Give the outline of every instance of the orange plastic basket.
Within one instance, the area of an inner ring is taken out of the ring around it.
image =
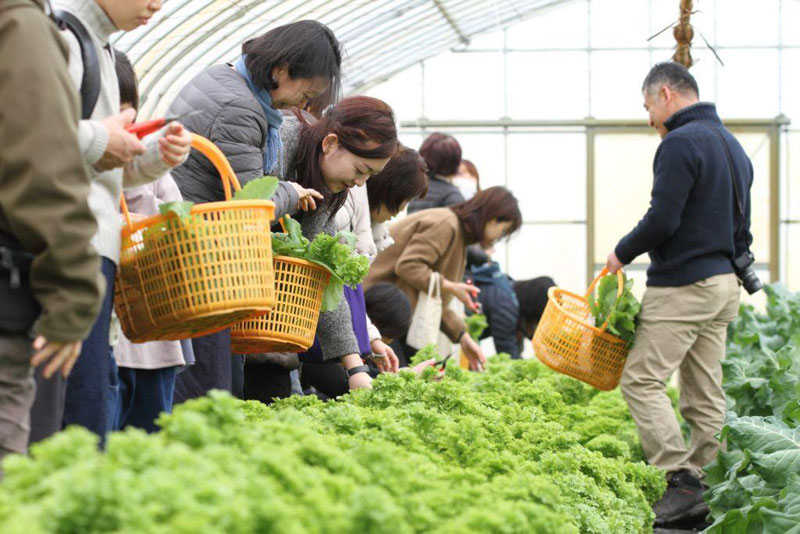
[[[588,303],[588,299],[600,279],[609,272],[605,268],[592,283],[584,297],[556,287],[551,288],[548,292],[548,302],[533,338],[534,351],[539,360],[554,370],[583,381],[599,389],[608,391],[614,389],[619,383],[628,352],[628,347],[625,341],[606,332],[607,321],[599,328],[591,325],[592,315]],[[618,298],[624,286],[624,278],[621,270],[617,272],[618,278]]]
[[[274,261],[276,305],[269,314],[240,322],[231,329],[231,348],[233,353],[245,354],[271,352],[303,352],[312,346],[316,332],[324,291],[330,279],[331,274],[327,269],[305,260],[286,256],[275,256]]]
[[[241,187],[227,159],[215,145],[203,137],[192,134],[192,147],[203,153],[216,167],[222,179],[226,201],[200,204],[192,207],[188,220],[181,220],[174,214],[152,216],[137,222],[132,222],[125,200],[121,198],[121,206],[127,222],[122,231],[121,255],[115,285],[115,308],[125,334],[131,341],[175,340],[201,336],[227,328],[241,320],[269,312],[275,303],[270,223],[274,216],[274,203],[266,200],[231,201],[231,187],[238,191]]]

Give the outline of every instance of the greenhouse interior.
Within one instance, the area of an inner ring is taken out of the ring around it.
[[[0,532],[6,534],[93,533],[380,534],[598,534],[619,533],[800,534],[800,154],[800,4],[798,0],[0,0]]]

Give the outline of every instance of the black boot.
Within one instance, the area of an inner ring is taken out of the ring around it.
[[[678,525],[685,525],[703,521],[709,513],[709,509],[703,498],[705,489],[701,482],[686,470],[681,470],[674,473],[670,479],[664,496],[654,505],[653,509],[656,515],[654,526],[659,527],[666,527]]]

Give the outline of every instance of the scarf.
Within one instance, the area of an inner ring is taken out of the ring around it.
[[[272,101],[268,90],[262,87],[258,87],[254,84],[245,64],[246,54],[243,54],[234,64],[237,71],[246,81],[250,89],[262,107],[264,113],[268,124],[268,133],[265,146],[263,148],[263,169],[265,174],[268,174],[276,165],[278,158],[278,154],[282,146],[279,130],[283,122],[283,115],[277,110],[272,107]]]

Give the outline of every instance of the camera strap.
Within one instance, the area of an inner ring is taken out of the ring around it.
[[[738,176],[729,147],[723,135],[712,124],[707,121],[698,121],[704,125],[716,135],[722,145],[724,151],[728,162],[729,170],[732,181],[735,202],[737,210],[742,219],[744,225],[745,212],[741,194],[739,190],[739,183]]]
[[[709,121],[697,121],[704,125],[715,134],[722,145],[724,151],[728,162],[729,172],[732,182],[734,197],[736,208],[735,210],[738,214],[741,221],[738,230],[734,230],[734,237],[735,241],[740,241],[740,235],[746,230],[746,220],[743,197],[739,189],[739,180],[729,146],[724,137],[714,125]]]

